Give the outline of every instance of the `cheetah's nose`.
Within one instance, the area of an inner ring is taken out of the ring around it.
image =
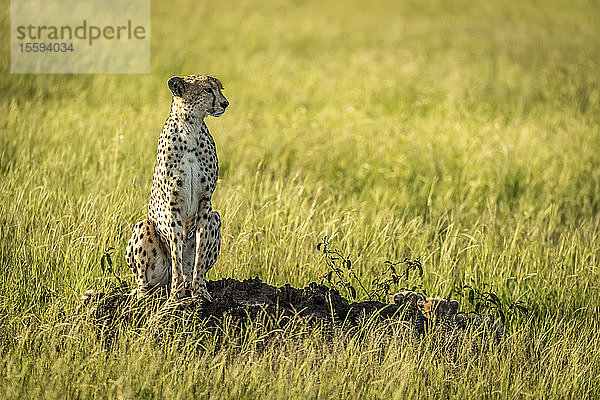
[[[220,104],[223,109],[225,109],[229,104],[230,103],[226,100],[222,102],[220,103],[222,104]]]

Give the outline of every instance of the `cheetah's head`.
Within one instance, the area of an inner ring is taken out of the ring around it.
[[[418,304],[426,318],[442,317],[445,315],[452,315],[456,314],[458,309],[459,305],[458,301],[454,300],[450,301],[446,299],[438,297],[428,298],[424,301],[420,301]]]
[[[187,75],[183,77],[173,76],[168,81],[168,85],[174,97],[174,105],[184,108],[188,111],[202,118],[208,115],[218,117],[224,114],[225,110],[229,103],[222,93],[223,87],[220,81],[213,77],[206,75]]]

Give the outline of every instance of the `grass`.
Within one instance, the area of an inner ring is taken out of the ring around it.
[[[0,391],[7,398],[184,398],[359,398],[600,398],[600,80],[600,9],[596,1],[469,2],[465,1],[279,2],[242,1],[193,4],[177,0],[152,3],[152,75],[9,75],[8,30],[2,31],[0,126]],[[444,295],[463,283],[489,284],[503,299],[524,300],[533,311],[527,319],[513,319],[511,345],[478,355],[464,354],[453,362],[370,327],[364,340],[344,336],[325,341],[318,330],[307,329],[301,336],[252,327],[247,336],[214,347],[209,336],[157,344],[135,330],[123,330],[116,345],[106,349],[91,330],[70,323],[79,296],[86,289],[104,290],[108,284],[98,265],[105,248],[114,247],[117,273],[132,281],[123,256],[132,225],[145,216],[158,135],[169,108],[168,76],[184,73],[210,73],[222,79],[231,106],[222,118],[206,120],[217,144],[221,170],[213,203],[224,221],[222,254],[208,278],[259,276],[269,284],[303,286],[327,271],[315,245],[325,234],[352,258],[357,274],[367,282],[385,267],[383,261],[421,257],[425,270],[424,285],[430,293]],[[7,5],[0,16],[5,27],[10,25]]]

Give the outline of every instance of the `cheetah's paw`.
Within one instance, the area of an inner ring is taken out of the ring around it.
[[[206,283],[194,282],[192,285],[192,291],[191,289],[192,297],[197,298],[201,298],[209,302],[213,300],[212,296],[211,296],[206,287]]]

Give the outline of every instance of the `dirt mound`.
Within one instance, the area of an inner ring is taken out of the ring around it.
[[[193,324],[218,325],[226,316],[236,324],[265,317],[280,324],[293,318],[301,318],[311,323],[320,323],[327,326],[337,326],[345,330],[361,324],[368,320],[380,322],[387,321],[402,321],[408,330],[419,336],[431,331],[438,331],[443,336],[451,335],[458,331],[464,331],[475,328],[486,331],[499,341],[506,334],[502,327],[481,316],[458,313],[458,302],[439,298],[426,298],[421,294],[409,291],[391,295],[389,304],[376,301],[368,301],[351,303],[335,290],[313,282],[301,290],[287,284],[280,287],[271,286],[256,278],[241,281],[228,279],[207,282],[208,290],[213,298],[211,302],[188,298],[178,302],[170,301],[165,294],[155,293],[139,299],[128,293],[102,294],[86,294],[82,300],[81,310],[87,310],[94,320],[102,322],[103,327],[114,326],[119,323],[136,321],[144,323],[175,317]]]

